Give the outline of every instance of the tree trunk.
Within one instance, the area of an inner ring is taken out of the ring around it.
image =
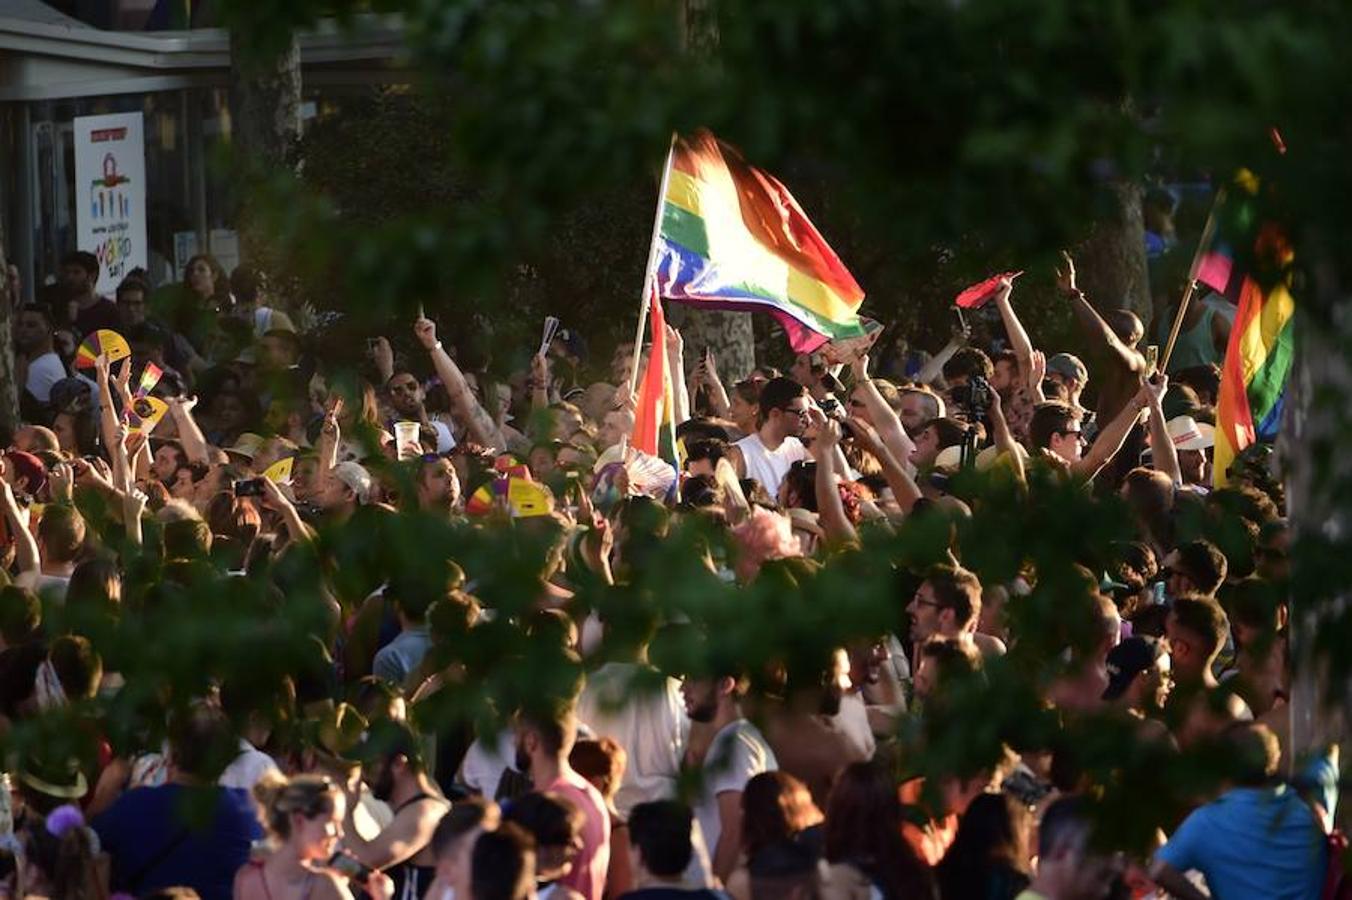
[[[270,244],[265,235],[256,233],[253,192],[248,186],[250,182],[288,164],[293,149],[301,135],[301,76],[299,44],[295,34],[277,55],[261,55],[248,45],[248,36],[231,31],[231,97],[234,145],[247,172],[237,225],[240,236],[241,258],[262,265]]]
[[[673,326],[681,329],[687,347],[685,356],[688,366],[696,366],[707,346],[715,355],[721,377],[729,388],[736,381],[746,377],[755,366],[755,337],[750,313],[706,310],[693,306],[674,305],[671,316]],[[705,58],[701,64],[717,64],[711,58],[718,47],[719,37],[714,0],[682,0],[680,25],[683,45],[688,55]]]
[[[1094,225],[1087,239],[1076,252],[1077,274],[1081,286],[1092,303],[1101,311],[1122,308],[1133,311],[1148,326],[1152,316],[1146,254],[1141,189],[1138,185],[1116,181],[1111,186],[1111,207],[1109,213]]]
[[[16,383],[15,350],[12,329],[14,307],[19,298],[10,297],[7,260],[4,248],[4,235],[0,232],[0,446],[10,446],[20,421],[19,402],[19,388]]]
[[[1332,657],[1346,648],[1329,648],[1328,635],[1347,634],[1349,607],[1345,561],[1352,546],[1347,496],[1352,487],[1352,462],[1346,452],[1347,435],[1352,434],[1352,410],[1347,401],[1352,393],[1352,302],[1341,289],[1335,265],[1314,266],[1314,311],[1297,306],[1294,367],[1287,390],[1285,418],[1279,444],[1285,477],[1288,514],[1304,569],[1296,574],[1299,588],[1292,595],[1290,660],[1294,669],[1291,702],[1292,756],[1347,739],[1348,664]]]

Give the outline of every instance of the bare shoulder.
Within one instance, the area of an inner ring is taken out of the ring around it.
[[[350,900],[354,895],[347,880],[328,870],[316,870],[313,875],[312,889],[310,895],[311,900]]]

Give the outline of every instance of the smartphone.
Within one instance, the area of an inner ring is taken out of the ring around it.
[[[1157,371],[1159,360],[1159,349],[1158,345],[1152,344],[1146,346],[1144,355],[1146,366],[1147,374],[1152,375]]]
[[[350,854],[343,851],[337,851],[328,861],[327,868],[335,871],[354,881],[367,882],[374,871],[370,868]]]
[[[263,478],[254,478],[252,479],[238,480],[233,483],[233,489],[234,495],[238,497],[255,496],[262,496],[264,492]]]

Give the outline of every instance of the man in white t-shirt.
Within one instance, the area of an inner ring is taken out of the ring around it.
[[[757,728],[743,716],[740,700],[746,689],[745,681],[730,674],[711,678],[687,678],[681,686],[687,713],[692,721],[706,725],[715,733],[702,760],[702,783],[695,810],[704,839],[713,852],[712,865],[714,875],[725,882],[737,864],[742,848],[742,796],[746,783],[757,774],[778,769],[777,761],[768,743]]]
[[[800,439],[808,420],[810,401],[805,388],[793,379],[781,377],[769,380],[763,387],[759,399],[758,430],[732,445],[728,455],[740,478],[756,479],[772,497],[778,496],[780,485],[793,463],[808,458],[808,453]]]
[[[590,674],[578,702],[578,716],[595,734],[612,738],[626,751],[628,763],[614,802],[625,818],[636,804],[674,797],[689,724],[676,679],[660,676],[645,663],[611,661]],[[639,687],[647,679],[649,687]]]
[[[29,304],[22,308],[15,324],[16,359],[17,373],[29,393],[39,402],[45,404],[49,402],[51,389],[56,382],[67,377],[64,365],[53,347],[53,328],[49,313],[45,307],[37,304]]]

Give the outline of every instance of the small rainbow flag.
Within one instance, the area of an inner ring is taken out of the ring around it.
[[[635,420],[630,443],[635,449],[675,464],[676,456],[674,389],[666,349],[665,319],[661,303],[655,291],[650,296],[651,347],[646,370],[640,386],[635,411]]]
[[[1223,487],[1228,479],[1228,468],[1239,453],[1253,442],[1275,440],[1281,421],[1286,387],[1293,362],[1293,320],[1295,307],[1291,289],[1293,250],[1282,229],[1270,222],[1257,228],[1247,266],[1237,261],[1227,274],[1225,287],[1238,292],[1238,307],[1222,369],[1217,409],[1213,471],[1214,486]],[[1238,200],[1252,210],[1257,188],[1256,181],[1241,183],[1243,194]],[[1242,221],[1258,221],[1251,212]]]
[[[857,314],[865,294],[786,188],[770,175],[745,163],[739,152],[702,129],[689,138],[676,138],[669,158],[656,259],[656,280],[661,297],[709,308],[767,311],[778,319],[796,352],[811,352],[830,340],[859,337],[865,332]]]

